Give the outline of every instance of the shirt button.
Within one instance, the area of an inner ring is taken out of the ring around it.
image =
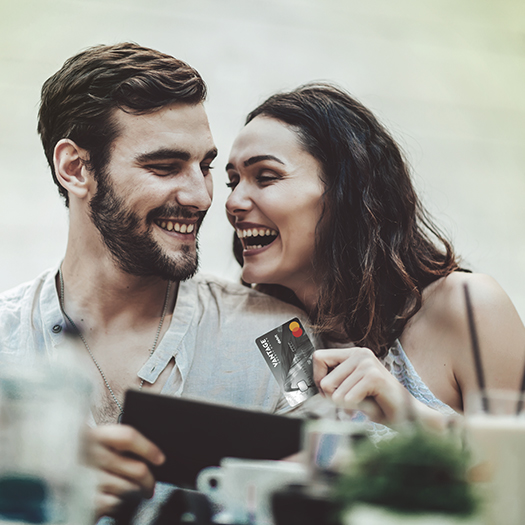
[[[57,324],[52,327],[52,329],[53,333],[57,334],[61,332],[62,330],[62,326],[58,324]]]

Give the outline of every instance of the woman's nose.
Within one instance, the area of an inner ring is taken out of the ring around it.
[[[236,215],[240,213],[248,211],[252,205],[252,201],[249,197],[248,192],[239,184],[233,189],[226,202],[226,209],[228,214],[232,215]]]

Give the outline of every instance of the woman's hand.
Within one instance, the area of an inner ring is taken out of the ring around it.
[[[88,437],[87,458],[88,464],[97,470],[97,491],[95,503],[96,515],[97,520],[104,515],[112,516],[117,512],[125,496],[131,492],[137,492],[147,499],[153,496],[155,480],[150,470],[149,465],[160,465],[165,461],[165,457],[159,448],[132,427],[124,425],[107,425],[90,429]]]
[[[436,411],[427,407],[412,396],[384,366],[370,349],[359,347],[352,348],[317,350],[313,355],[314,380],[321,394],[331,399],[335,405],[344,409],[348,412],[359,410],[363,412],[372,420],[379,423],[395,423],[414,418],[421,418],[435,427],[442,428],[444,424],[444,418]]]

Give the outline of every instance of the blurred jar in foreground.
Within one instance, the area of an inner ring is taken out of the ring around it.
[[[2,364],[0,371],[0,524],[68,524],[83,525],[93,522],[94,476],[90,469],[82,465],[81,459],[84,432],[90,404],[91,384],[72,363],[62,364],[40,362],[29,368],[18,366],[14,363]]]
[[[304,458],[308,471],[310,484],[331,486],[341,473],[349,469],[355,457],[356,449],[363,440],[367,440],[366,427],[363,423],[356,422],[348,420],[344,421],[327,419],[315,419],[307,422],[303,439]]]
[[[524,496],[525,478],[525,411],[524,396],[512,391],[489,390],[483,396],[477,392],[470,393],[466,398],[465,408],[467,436],[474,458],[474,476],[484,490],[485,507],[485,522],[489,525],[523,525],[525,521],[525,500]]]
[[[306,424],[303,439],[303,459],[308,475],[303,484],[292,484],[278,490],[272,495],[272,509],[275,525],[338,525],[340,522],[338,518],[334,490],[342,473],[351,470],[361,445],[368,440],[365,424],[349,420],[337,420],[326,417],[311,420]]]

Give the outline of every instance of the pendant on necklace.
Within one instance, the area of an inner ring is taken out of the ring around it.
[[[124,414],[122,411],[121,411],[118,416],[117,421],[118,424],[121,424],[122,422],[122,418]]]

